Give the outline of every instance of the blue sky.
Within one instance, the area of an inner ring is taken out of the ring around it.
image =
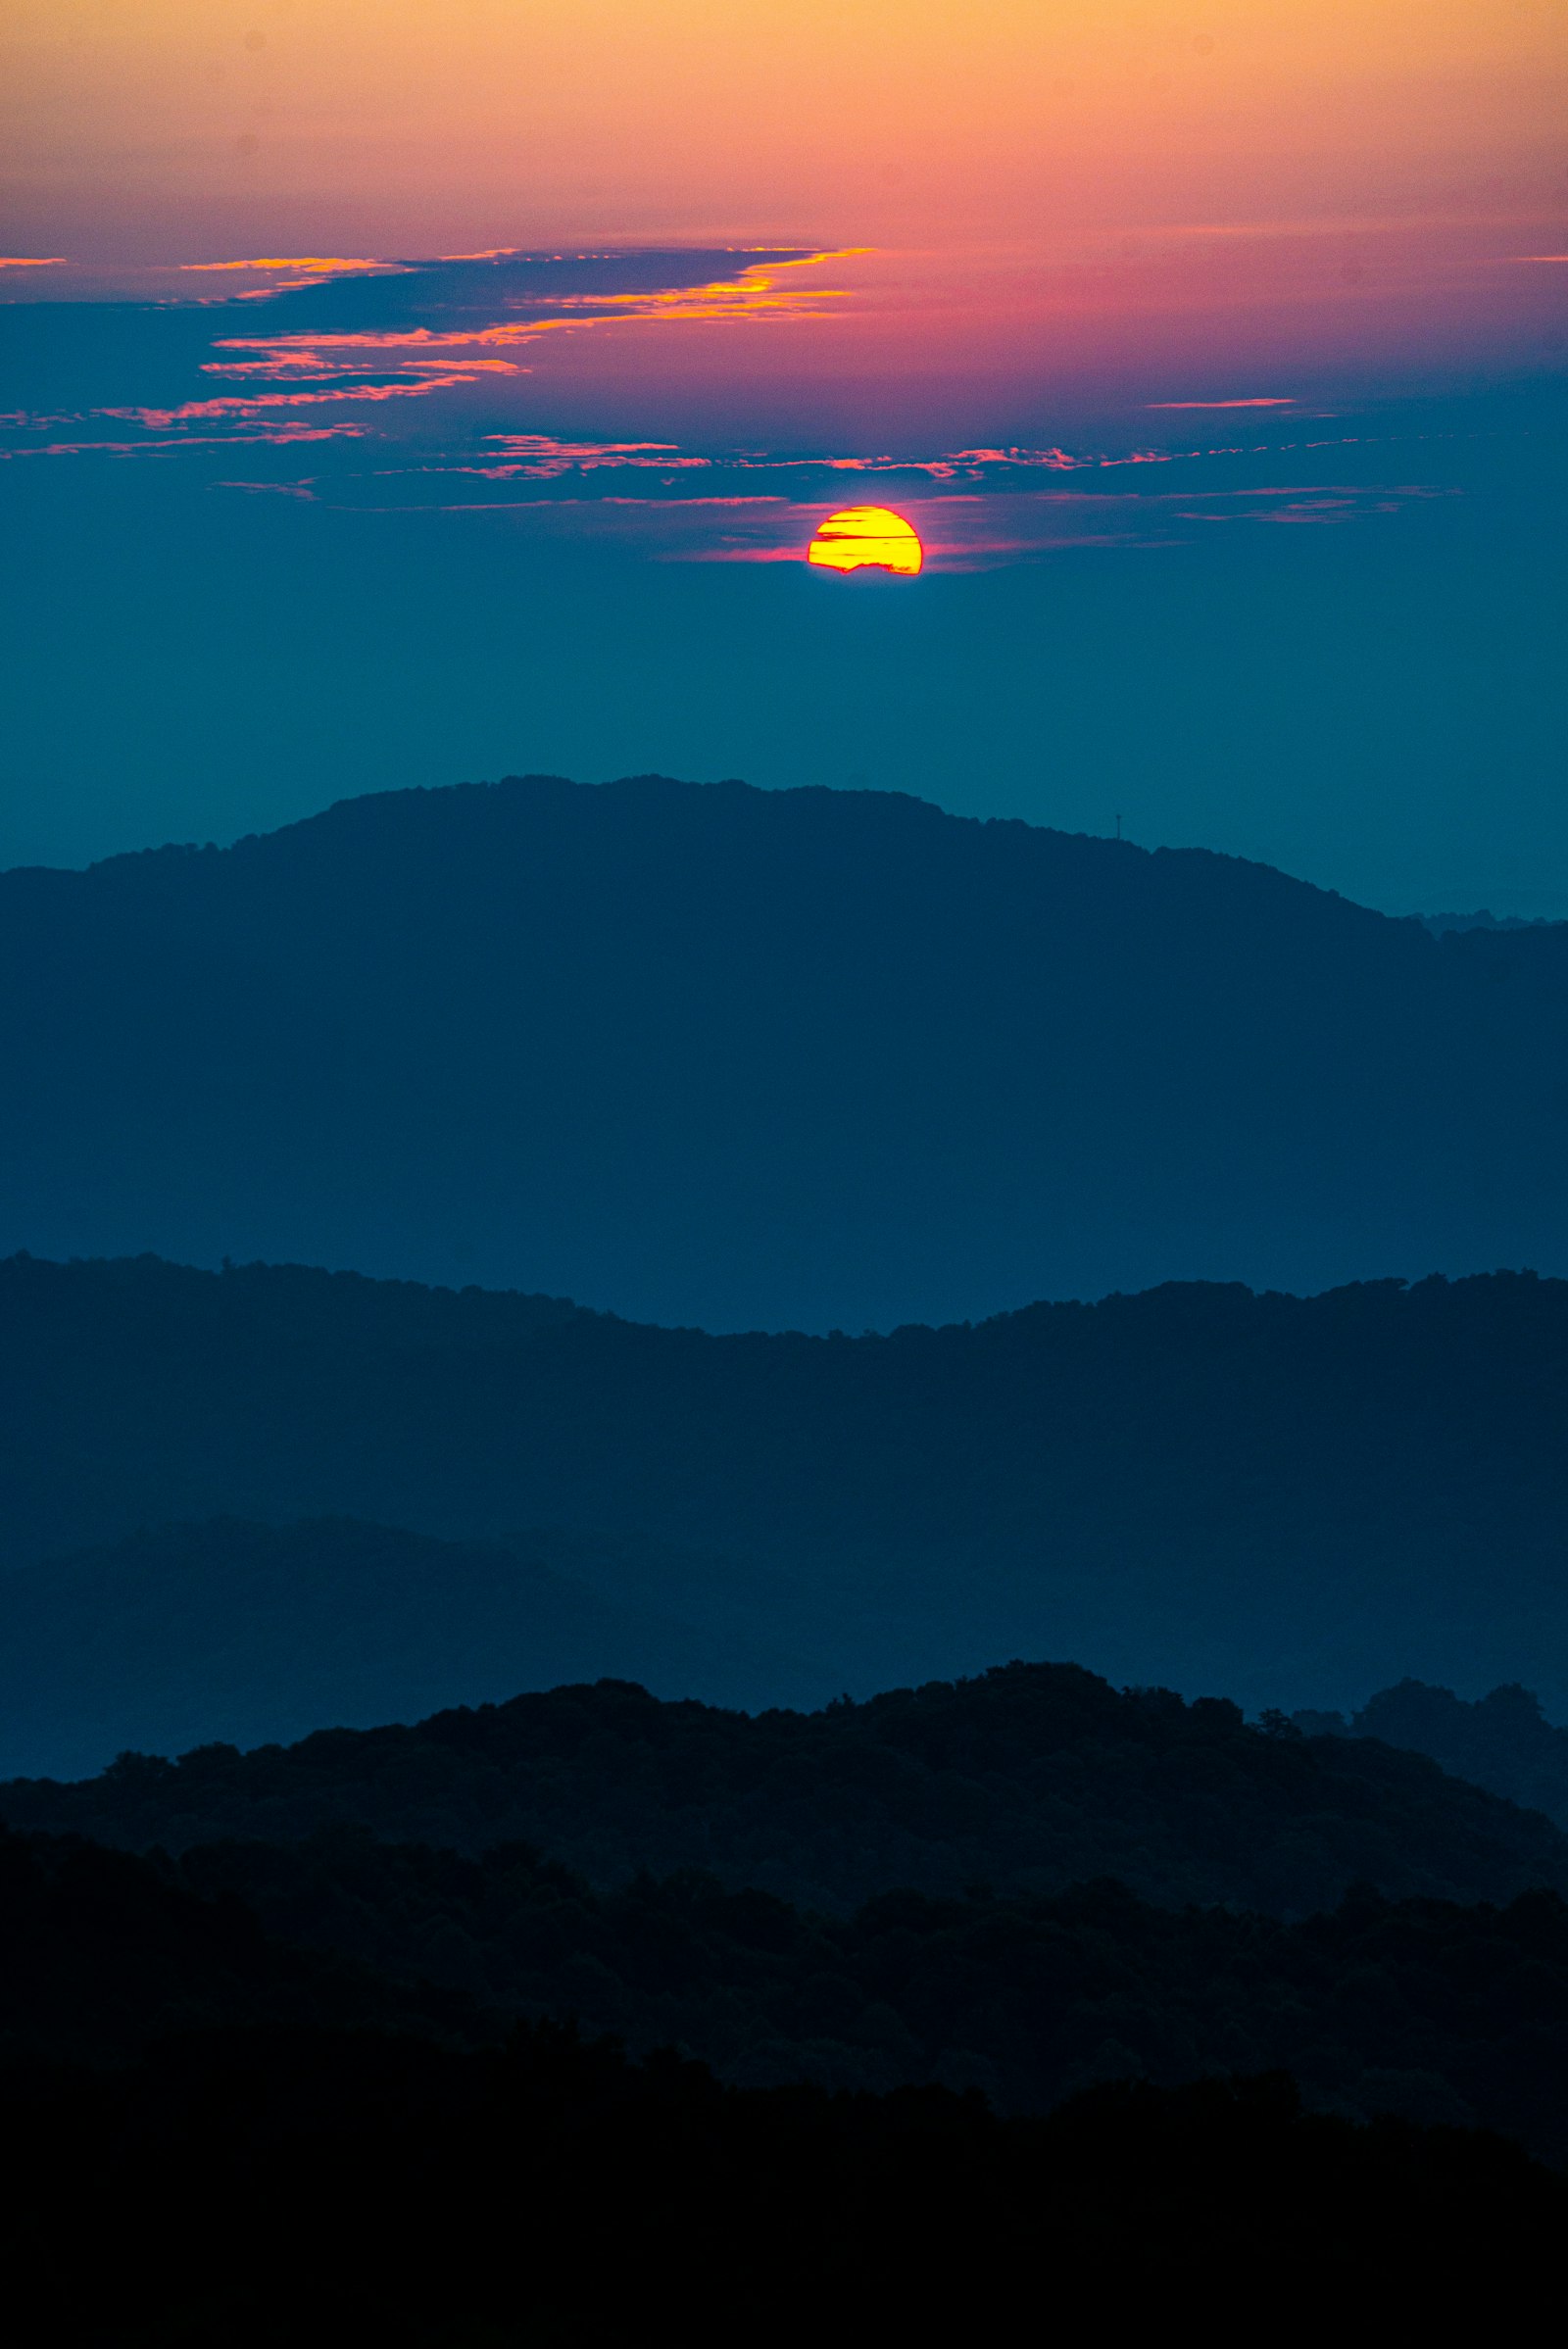
[[[1549,307],[1568,272],[1553,271],[1491,367],[1462,338],[1395,353],[1368,328],[1360,352],[1314,337],[1262,354],[1236,333],[1206,364],[1190,327],[1130,357],[996,355],[896,371],[898,303],[932,283],[881,257],[710,247],[212,274],[147,269],[113,284],[32,270],[0,315],[15,407],[0,432],[9,646],[0,745],[0,862],[75,862],[171,839],[230,840],[365,790],[544,770],[591,780],[633,771],[906,789],[960,812],[1008,816],[1255,856],[1391,910],[1467,908],[1568,915],[1568,807],[1562,787],[1563,385]],[[920,580],[822,578],[802,560],[815,522],[836,505],[875,499],[912,516],[930,552]]]

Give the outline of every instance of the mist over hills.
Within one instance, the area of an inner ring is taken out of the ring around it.
[[[587,1576],[611,1581],[622,1567],[617,1543],[537,1534],[512,1544],[440,1541],[387,1527],[335,1518],[275,1527],[225,1518],[134,1534],[122,1542],[0,1577],[0,1777],[15,1772],[75,1778],[99,1770],[126,1747],[172,1754],[220,1738],[244,1747],[302,1737],[325,1723],[362,1727],[602,1675],[636,1676],[663,1696],[700,1689],[716,1701],[744,1704],[824,1696],[826,1676],[778,1651],[673,1618],[657,1603],[662,1553],[648,1542],[635,1553],[648,1603],[604,1596]]]
[[[155,1250],[198,1263],[257,1256],[561,1293],[644,1319],[712,1327],[887,1327],[1197,1276],[1306,1291],[1354,1278],[1523,1265],[1568,1271],[1568,926],[1435,935],[1244,861],[957,818],[902,795],[688,785],[649,776],[595,788],[541,778],[365,798],[229,850],[168,849],[73,871],[18,870],[0,877],[0,1095],[7,1107],[0,1244],[55,1255]]]
[[[854,1692],[982,1669],[1011,1656],[1080,1658],[1117,1681],[1234,1695],[1249,1706],[1350,1706],[1408,1675],[1467,1693],[1525,1680],[1559,1719],[1568,1703],[1568,1594],[1561,1568],[1568,1508],[1568,1284],[1516,1275],[1355,1287],[1306,1299],[1203,1285],[1028,1310],[974,1327],[909,1328],[886,1337],[723,1336],[643,1327],[540,1299],[259,1266],[213,1274],[145,1261],[63,1265],[17,1258],[0,1266],[0,1561],[22,1570],[177,1521],[346,1519],[531,1555],[578,1591],[579,1621],[622,1615],[599,1666],[671,1687],[656,1654],[641,1671],[633,1619],[693,1626],[731,1657],[747,1650],[748,1702]],[[122,1619],[125,1553],[68,1570],[52,1653],[89,1600]],[[43,1635],[50,1577],[29,1573],[9,1601]],[[738,1690],[738,1681],[705,1685],[688,1642],[684,1694]]]

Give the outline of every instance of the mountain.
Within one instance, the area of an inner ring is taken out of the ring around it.
[[[449,1542],[335,1518],[278,1528],[223,1519],[137,1534],[116,1545],[0,1577],[0,1769],[73,1777],[99,1770],[126,1747],[172,1754],[218,1738],[248,1746],[301,1737],[321,1723],[363,1727],[617,1670],[637,1673],[664,1695],[701,1691],[730,1702],[761,1701],[783,1688],[822,1695],[821,1681],[781,1656],[601,1596],[571,1576],[586,1558],[605,1572],[618,1563],[615,1544],[590,1546],[541,1535],[517,1545]],[[650,1580],[659,1560],[640,1560]]]
[[[183,1883],[252,1909],[276,1935],[357,1961],[407,1984],[435,1982],[495,2012],[575,2019],[642,2053],[679,2043],[742,2085],[809,2080],[831,2089],[885,2091],[901,2085],[979,2086],[1001,2111],[1045,2112],[1096,2078],[1135,2077],[1171,2084],[1239,2070],[1291,2072],[1316,2109],[1496,2128],[1558,2164],[1568,2158],[1568,1902],[1540,1891],[1503,1906],[1383,1900],[1361,1885],[1334,1912],[1288,1924],[1232,1908],[1156,1909],[1107,1881],[1033,1898],[981,1888],[945,1900],[890,1889],[843,1920],[823,1918],[695,1871],[599,1892],[518,1844],[472,1859],[338,1831],[289,1846],[242,1842],[194,1847],[181,1860]]]
[[[1298,1711],[1295,1722],[1305,1734],[1369,1737],[1433,1757],[1444,1769],[1552,1818],[1559,1827],[1568,1828],[1568,1731],[1548,1723],[1538,1695],[1517,1684],[1498,1687],[1473,1702],[1458,1697],[1453,1690],[1408,1680],[1374,1694],[1348,1721],[1339,1712]]]
[[[1568,1284],[1516,1276],[1356,1286],[1308,1299],[1199,1284],[885,1337],[712,1336],[630,1324],[551,1300],[260,1266],[214,1274],[148,1261],[61,1265],[18,1258],[0,1265],[0,1565],[33,1568],[176,1521],[356,1519],[447,1541],[526,1549],[616,1614],[583,1676],[617,1672],[701,1695],[794,1702],[983,1669],[1007,1657],[1080,1656],[1116,1681],[1231,1691],[1250,1706],[1345,1706],[1405,1675],[1474,1691],[1528,1676],[1552,1711],[1568,1710],[1568,1595],[1560,1569],[1568,1503]],[[702,1626],[713,1678],[669,1648],[669,1622]],[[130,1568],[99,1563],[85,1573],[114,1616]],[[13,1688],[33,1665],[19,1648]]]
[[[1249,862],[955,817],[902,795],[629,780],[593,789],[537,777],[363,798],[229,850],[165,849],[72,872],[24,868],[0,877],[1,1245],[60,1255],[154,1250],[195,1262],[261,1257],[564,1294],[653,1322],[824,1329],[975,1317],[1041,1297],[1086,1297],[1181,1277],[1307,1291],[1359,1278],[1522,1265],[1568,1273],[1568,926],[1434,935]]]
[[[1001,2113],[1043,2114],[1098,2080],[1140,2079],[1170,2087],[1241,2070],[1293,2073],[1314,2110],[1499,2129],[1547,2161],[1568,2156],[1568,1903],[1535,1891],[1503,1907],[1382,1900],[1362,1885],[1334,1913],[1290,1924],[1235,1909],[1156,1909],[1104,1881],[1047,1897],[983,1891],[940,1900],[890,1889],[847,1919],[824,1918],[693,1871],[602,1892],[514,1843],[473,1859],[337,1830],[289,1845],[232,1841],[144,1860],[76,1840],[0,1832],[0,2093],[20,2063],[126,2063],[179,2032],[380,2030],[462,2047],[499,2046],[519,2019],[612,2033],[639,2057],[678,2043],[738,2086],[816,2085],[881,2095],[901,2087],[980,2088]]]
[[[1004,1894],[1050,1894],[1089,1880],[1115,1876],[1142,1898],[1171,1905],[1227,1903],[1288,1916],[1332,1908],[1358,1882],[1394,1897],[1502,1901],[1539,1886],[1568,1894],[1568,1838],[1542,1817],[1446,1776],[1432,1761],[1362,1739],[1263,1734],[1225,1699],[1183,1700],[1165,1690],[1117,1691],[1080,1668],[1013,1666],[971,1681],[756,1718],[691,1702],[663,1703],[621,1682],[569,1688],[369,1732],[329,1730],[289,1747],[202,1746],[177,1763],[129,1754],[92,1781],[0,1784],[0,1817],[14,1827],[172,1851],[234,1836],[288,1842],[338,1825],[475,1855],[502,1841],[532,1843],[600,1885],[693,1868],[813,1909],[842,1913],[896,1887],[947,1898],[979,1882]]]

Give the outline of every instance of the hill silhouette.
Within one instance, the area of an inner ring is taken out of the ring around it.
[[[1559,1827],[1568,1828],[1568,1731],[1547,1722],[1538,1695],[1516,1683],[1495,1688],[1475,1701],[1460,1699],[1452,1689],[1409,1680],[1377,1692],[1348,1720],[1339,1712],[1298,1711],[1295,1720],[1304,1734],[1374,1737],[1388,1743],[1430,1755],[1447,1771],[1551,1817]]]
[[[1331,1908],[1358,1882],[1391,1896],[1501,1901],[1540,1886],[1568,1894],[1568,1838],[1544,1818],[1447,1776],[1428,1759],[1366,1739],[1263,1734],[1225,1699],[1184,1700],[1166,1690],[1118,1691],[1076,1666],[1011,1666],[975,1680],[756,1718],[691,1702],[663,1703],[623,1682],[569,1688],[369,1732],[324,1731],[289,1747],[202,1746],[178,1762],[129,1754],[88,1782],[0,1784],[0,1817],[14,1827],[174,1851],[228,1837],[289,1842],[335,1825],[477,1855],[499,1841],[527,1841],[602,1885],[693,1867],[813,1909],[843,1912],[897,1886],[943,1898],[982,1881],[1004,1894],[1051,1894],[1087,1880],[1114,1876],[1145,1899],[1173,1904],[1225,1902],[1289,1916]]]
[[[779,1655],[602,1595],[578,1579],[584,1561],[613,1570],[618,1549],[539,1535],[517,1545],[450,1542],[337,1518],[277,1528],[222,1519],[136,1535],[114,1546],[0,1577],[0,1776],[20,1771],[76,1778],[101,1769],[125,1747],[172,1754],[217,1738],[247,1746],[303,1737],[321,1723],[363,1727],[612,1672],[634,1673],[670,1697],[698,1688],[723,1702],[766,1701],[795,1686],[818,1696],[817,1680]],[[638,1563],[652,1579],[660,1561],[641,1552]]]
[[[1472,1691],[1527,1677],[1553,1712],[1568,1707],[1568,1602],[1559,1566],[1568,1500],[1568,1284],[1516,1276],[1357,1286],[1307,1300],[1200,1285],[876,1338],[715,1337],[633,1325],[550,1300],[259,1266],[215,1275],[147,1261],[65,1265],[19,1259],[0,1265],[0,1562],[29,1568],[175,1521],[346,1518],[532,1555],[620,1618],[584,1676],[613,1671],[690,1694],[794,1701],[979,1670],[1010,1656],[1079,1656],[1117,1681],[1230,1691],[1250,1706],[1344,1706],[1409,1675]],[[37,1668],[70,1638],[65,1591],[122,1621],[129,1588],[124,1556],[63,1570],[47,1643],[48,1577],[26,1584]],[[752,1677],[710,1680],[689,1642],[682,1662],[648,1618],[702,1627],[712,1670]],[[316,1721],[344,1714],[306,1674]],[[23,1585],[4,1618],[21,1640]],[[172,1654],[195,1655],[166,1617]],[[193,1575],[201,1537],[180,1536]]]
[[[147,1249],[197,1262],[255,1256],[561,1293],[647,1320],[718,1328],[866,1326],[973,1317],[1023,1302],[1198,1277],[1306,1291],[1352,1279],[1522,1264],[1568,1272],[1562,1179],[1568,1137],[1568,926],[1434,935],[1251,863],[952,816],[905,796],[633,779],[594,788],[536,778],[367,797],[227,850],[165,849],[72,872],[24,869],[0,877],[0,1093],[7,1104],[0,1245],[60,1255]]]
[[[1361,1885],[1332,1914],[1290,1924],[1234,1909],[1155,1909],[1108,1881],[1035,1898],[979,1890],[945,1900],[890,1889],[847,1919],[824,1918],[693,1871],[598,1894],[567,1871],[514,1843],[471,1859],[335,1830],[292,1845],[233,1841],[141,1859],[77,1840],[0,1832],[0,2087],[29,2062],[127,2063],[176,2032],[381,2030],[460,2047],[500,2046],[519,2020],[613,2033],[638,2056],[680,2044],[732,2083],[757,2088],[802,2083],[881,2094],[903,2087],[979,2088],[1002,2113],[1045,2113],[1096,2080],[1139,2078],[1170,2088],[1238,2070],[1292,2072],[1315,2110],[1498,2129],[1548,2161],[1568,2157],[1568,1904],[1543,1891],[1502,1906],[1383,1900]]]
[[[549,2027],[517,2032],[505,2049],[462,2051],[382,2033],[287,2030],[192,2032],[118,2069],[32,2065],[5,2083],[17,2156],[7,2170],[7,2227],[46,2280],[54,2338],[98,2342],[217,2341],[257,2349],[284,2340],[373,2339],[394,2349],[480,2349],[521,2336],[612,2349],[678,2309],[682,2338],[700,2344],[964,2335],[978,2303],[1023,2306],[1049,2292],[1053,2310],[1096,2323],[1112,2276],[1118,2318],[1152,2326],[1195,2302],[1237,2324],[1292,2278],[1292,2318],[1327,2329],[1350,2308],[1375,2320],[1525,2330],[1559,2275],[1564,2181],[1506,2139],[1481,2131],[1307,2115],[1288,2078],[1102,2086],[1045,2118],[1002,2117],[941,2087],[840,2098],[808,2087],[738,2089],[670,2051],[646,2064]]]
[[[1231,1908],[1157,1909],[1105,1881],[1036,1898],[979,1889],[946,1900],[890,1889],[846,1919],[827,1919],[692,1871],[601,1893],[520,1845],[502,1845],[474,1860],[330,1830],[293,1846],[237,1842],[192,1848],[180,1864],[183,1883],[250,1906],[276,1935],[356,1960],[409,1985],[434,1982],[494,2012],[577,2021],[641,2052],[681,2044],[742,2085],[808,2080],[832,2089],[886,2091],[900,2085],[978,2086],[1004,2112],[1045,2112],[1096,2078],[1140,2077],[1170,2085],[1238,2069],[1290,2071],[1317,2109],[1497,2128],[1551,2161],[1568,2161],[1568,1903],[1536,1891],[1503,1906],[1382,1900],[1362,1884],[1332,1913],[1288,1924]]]
[[[402,1988],[376,1970],[270,1934],[248,1903],[216,1885],[194,1889],[166,1862],[147,1862],[74,1838],[19,1835],[0,1829],[0,2085],[14,2090],[18,2066],[39,2061],[122,2063],[174,2031],[221,2029],[380,2029],[471,2045],[499,2035],[497,2022],[461,1991]]]

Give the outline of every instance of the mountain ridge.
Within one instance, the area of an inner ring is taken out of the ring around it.
[[[517,777],[504,783],[368,795],[227,849],[149,851],[70,873],[27,867],[0,877],[0,1077],[14,1135],[0,1182],[0,1244],[57,1255],[134,1252],[321,1262],[377,1274],[555,1293],[666,1326],[855,1328],[979,1318],[1030,1297],[1088,1297],[1194,1276],[1301,1292],[1380,1274],[1567,1264],[1559,1173],[1568,1135],[1568,931],[1431,933],[1247,860],[953,815],[907,795]]]
[[[1358,1882],[1392,1897],[1506,1901],[1539,1887],[1568,1894],[1568,1838],[1545,1818],[1446,1774],[1433,1760],[1366,1738],[1291,1737],[1249,1726],[1233,1701],[1150,1688],[1118,1690],[1079,1665],[1013,1663],[965,1680],[885,1690],[864,1701],[749,1715],[690,1700],[661,1701],[636,1685],[608,1679],[368,1730],[323,1729],[289,1746],[203,1745],[176,1761],[129,1753],[90,1780],[0,1783],[0,1818],[17,1828],[172,1851],[236,1837],[281,1843],[343,1828],[475,1855],[499,1843],[529,1844],[604,1886],[692,1869],[832,1915],[898,1888],[948,1898],[980,1882],[1007,1895],[1049,1894],[1107,1877],[1160,1906],[1232,1904],[1287,1917],[1333,1909]]]
[[[859,1339],[659,1329],[537,1300],[284,1267],[176,1268],[151,1258],[115,1263],[0,1260],[0,1561],[24,1568],[178,1520],[355,1518],[443,1541],[510,1543],[529,1531],[585,1544],[570,1571],[613,1606],[701,1622],[709,1633],[805,1659],[853,1691],[985,1667],[1001,1655],[1080,1654],[1117,1681],[1232,1690],[1250,1707],[1344,1705],[1407,1675],[1472,1690],[1528,1677],[1554,1712],[1568,1699],[1568,1608],[1559,1566],[1568,1500],[1568,1284],[1520,1274],[1354,1286],[1309,1299],[1201,1284]]]

